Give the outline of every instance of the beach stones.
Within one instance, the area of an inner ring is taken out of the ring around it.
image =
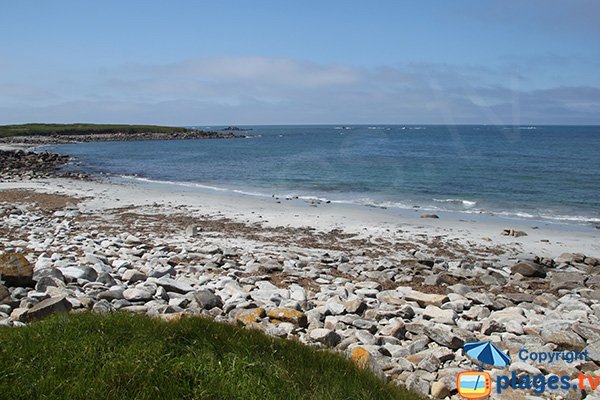
[[[267,315],[272,321],[277,322],[289,322],[295,325],[302,327],[306,327],[309,323],[305,314],[297,310],[289,308],[282,308],[275,308],[269,311]]]
[[[314,329],[309,332],[309,336],[312,341],[320,343],[328,347],[335,347],[341,340],[341,336],[334,331],[329,329],[320,328],[318,329]]]
[[[24,255],[16,253],[10,253],[6,254],[0,254],[0,277],[6,286],[34,286],[33,277],[33,268]]]
[[[142,301],[148,301],[152,299],[153,295],[152,293],[148,291],[143,289],[134,288],[130,288],[123,291],[123,298],[129,301],[137,302]]]
[[[2,284],[0,282],[0,304],[4,304],[6,302],[10,301],[10,293],[6,287]]]
[[[209,310],[216,307],[222,307],[222,302],[220,298],[216,295],[210,291],[205,289],[201,289],[194,293],[194,298],[200,308]]]
[[[514,274],[520,274],[526,277],[533,277],[546,278],[546,270],[544,266],[528,261],[523,261],[516,264],[511,267],[511,272]]]
[[[61,312],[68,312],[72,307],[70,302],[64,297],[51,297],[40,302],[36,304],[27,311],[24,318],[25,320],[30,321],[44,318],[54,313]]]

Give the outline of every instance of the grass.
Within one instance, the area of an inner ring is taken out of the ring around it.
[[[294,341],[270,338],[258,331],[244,329],[200,318],[187,318],[171,323],[142,316],[119,313],[104,315],[85,313],[76,315],[57,315],[26,327],[0,329],[0,398],[6,399],[262,399],[420,399],[420,397],[392,384],[383,382],[367,371],[358,368],[351,362],[335,352],[314,349]]]
[[[106,124],[43,124],[31,123],[33,124],[9,125],[4,125],[0,126],[0,137],[23,136],[39,135],[43,136],[54,135],[70,135],[127,133],[131,134],[140,133],[167,133],[184,132],[189,130],[188,128],[148,125],[128,125]]]

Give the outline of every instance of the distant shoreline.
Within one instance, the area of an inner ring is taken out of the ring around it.
[[[233,133],[246,130],[238,127],[231,126],[219,131],[210,131],[179,127],[144,125],[109,125],[87,124],[24,124],[22,125],[8,125],[0,126],[0,143],[15,145],[27,145],[31,146],[94,142],[123,141],[175,140],[208,139],[224,139],[247,138],[251,136]]]

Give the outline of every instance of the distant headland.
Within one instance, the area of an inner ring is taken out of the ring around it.
[[[29,123],[31,124],[7,125],[0,125],[0,142],[19,144],[54,144],[88,142],[115,141],[162,140],[209,139],[221,139],[244,138],[249,135],[241,135],[231,132],[232,128],[219,131],[210,131],[181,127],[150,125],[100,124],[87,124],[83,123],[69,124],[57,124]]]

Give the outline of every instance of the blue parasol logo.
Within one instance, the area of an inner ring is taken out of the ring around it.
[[[511,361],[510,357],[496,346],[490,342],[472,342],[470,343],[466,343],[463,348],[466,355],[482,364],[484,364],[496,367],[505,367],[509,365]]]

